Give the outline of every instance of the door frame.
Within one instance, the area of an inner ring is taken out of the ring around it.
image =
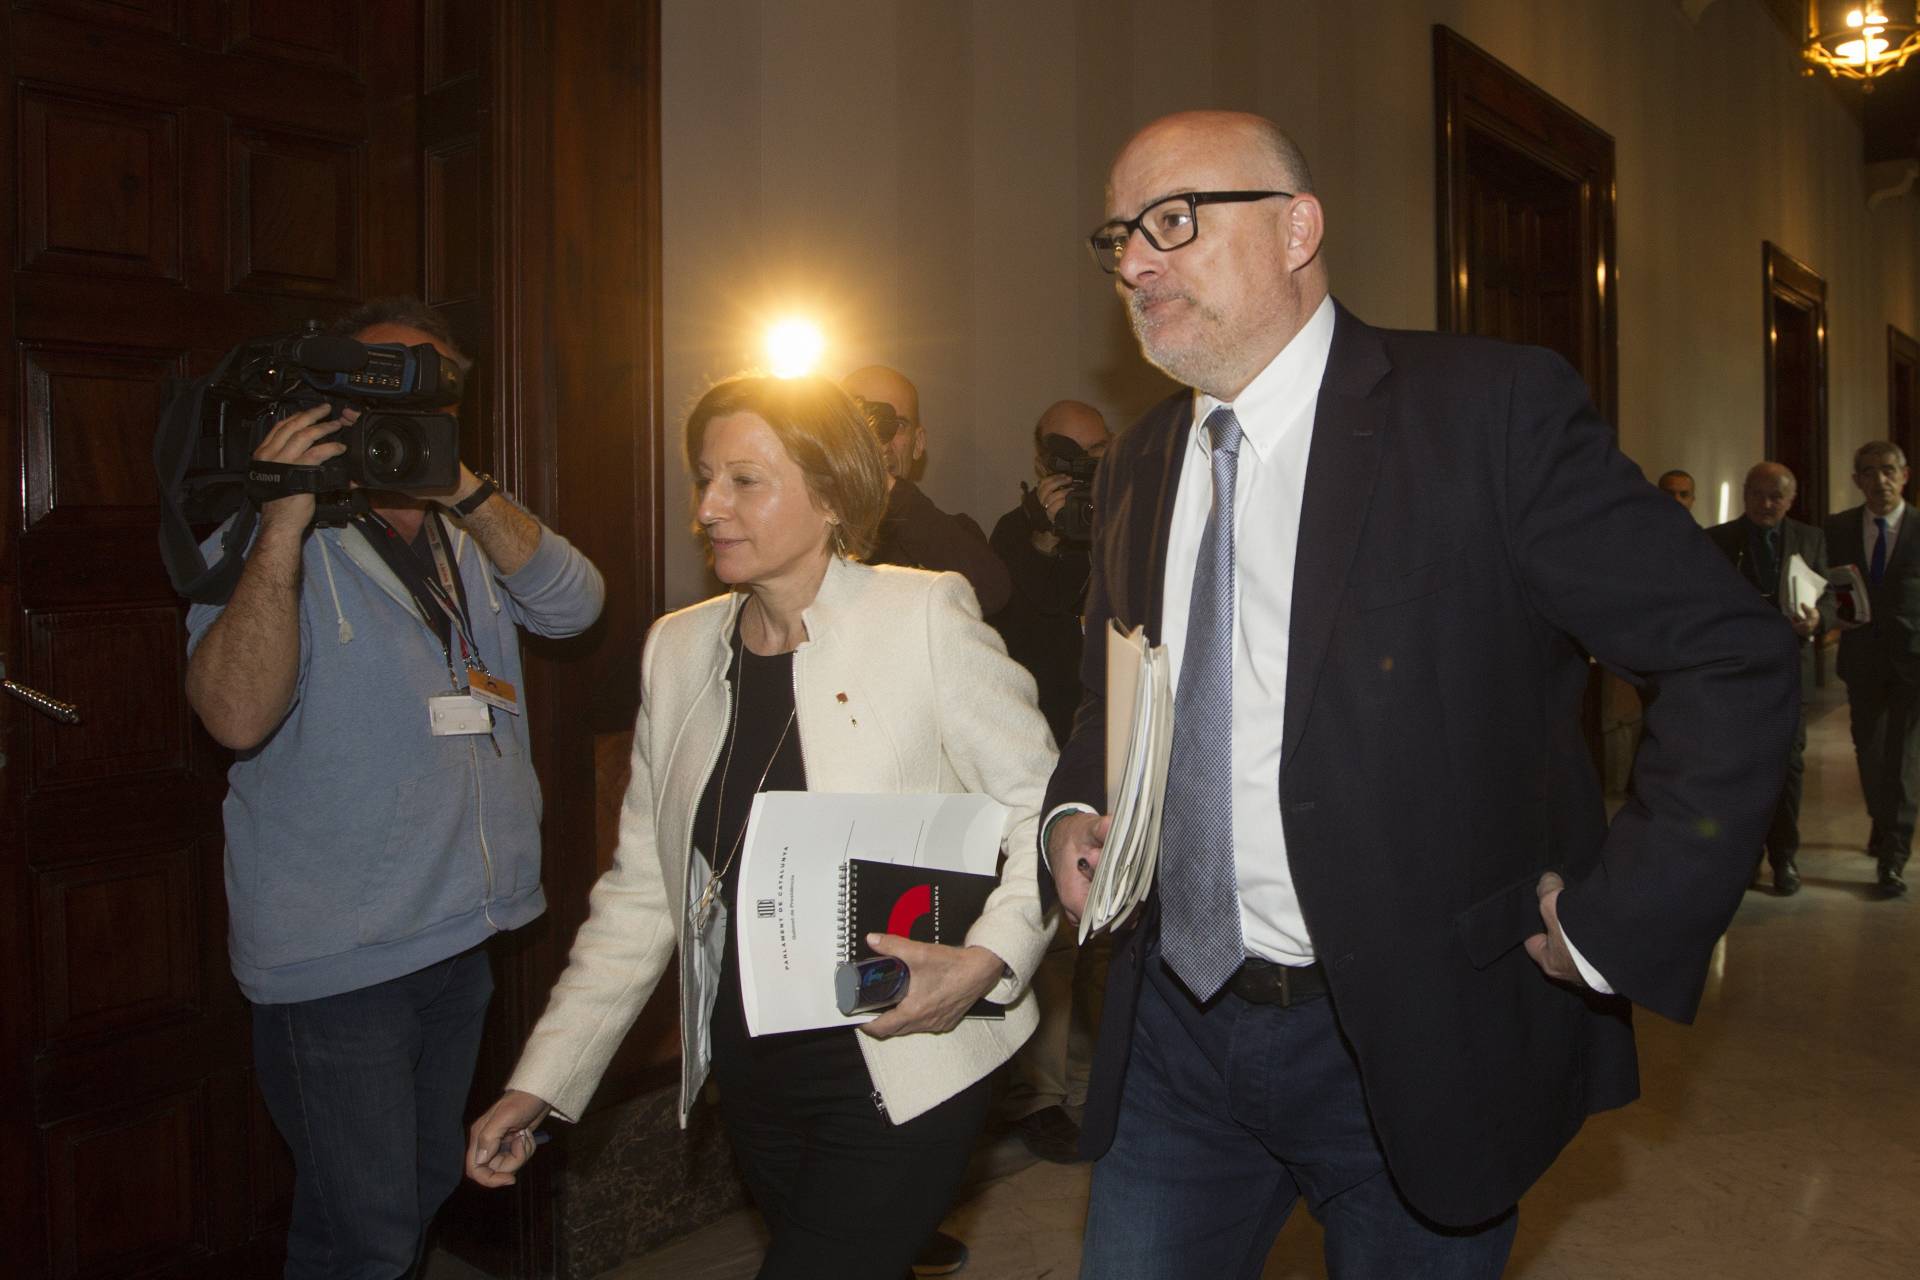
[[[1777,458],[1778,434],[1778,391],[1776,371],[1778,336],[1772,314],[1777,299],[1809,310],[1813,320],[1815,340],[1814,446],[1809,452],[1809,474],[1798,477],[1800,492],[1808,497],[1808,512],[1816,522],[1825,515],[1828,502],[1829,445],[1828,398],[1829,369],[1826,282],[1817,272],[1772,242],[1763,240],[1761,288],[1764,396],[1765,410],[1763,457]]]
[[[1475,132],[1579,183],[1581,194],[1581,258],[1595,268],[1582,274],[1580,317],[1584,376],[1597,409],[1608,423],[1618,428],[1616,189],[1613,137],[1448,27],[1437,23],[1433,29],[1435,116],[1436,327],[1444,332],[1469,332],[1471,297],[1468,192],[1463,178],[1469,137]]]
[[[1920,341],[1891,324],[1887,324],[1888,429],[1886,438],[1899,445],[1908,454],[1910,466],[1916,455],[1920,455]],[[1908,385],[1910,424],[1904,440],[1898,423],[1899,391],[1903,376]],[[1905,496],[1910,502],[1914,495],[1914,486],[1910,483]]]

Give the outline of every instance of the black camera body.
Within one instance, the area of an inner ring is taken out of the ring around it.
[[[1089,454],[1074,440],[1062,434],[1048,434],[1041,439],[1041,463],[1047,474],[1068,477],[1070,482],[1064,502],[1058,512],[1049,518],[1035,491],[1029,492],[1023,502],[1028,508],[1029,518],[1037,529],[1053,532],[1065,541],[1080,543],[1090,541],[1092,532],[1092,482],[1099,465],[1099,458]]]
[[[440,410],[457,403],[465,386],[460,368],[430,345],[363,344],[352,338],[321,333],[312,321],[304,332],[244,342],[207,379],[186,385],[176,397],[198,394],[203,407],[182,482],[196,495],[241,477],[249,497],[260,503],[293,493],[330,494],[357,486],[411,492],[454,488],[460,478],[458,420]],[[331,438],[347,447],[345,453],[316,467],[255,465],[251,455],[278,420],[323,404],[359,412],[357,420],[340,428]]]
[[[193,600],[222,604],[230,595],[262,504],[293,494],[315,494],[317,524],[342,524],[366,504],[360,489],[430,492],[457,488],[460,471],[458,419],[442,411],[458,403],[464,389],[464,371],[430,344],[364,344],[350,337],[325,333],[311,320],[301,332],[251,340],[232,349],[206,377],[174,384],[156,436],[155,454],[162,504],[161,548],[176,588]],[[349,408],[359,415],[330,438],[347,446],[344,453],[317,466],[256,462],[252,455],[278,420],[324,404],[336,418]],[[201,555],[191,526],[222,521],[238,513],[229,526],[222,560],[210,568]]]

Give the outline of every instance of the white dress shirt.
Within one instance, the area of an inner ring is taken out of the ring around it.
[[[1311,964],[1315,957],[1287,861],[1278,790],[1283,737],[1293,581],[1300,516],[1317,399],[1331,346],[1335,313],[1329,296],[1303,327],[1230,405],[1244,433],[1236,470],[1234,505],[1235,561],[1231,742],[1234,847],[1243,941],[1248,954],[1288,965]],[[1188,448],[1175,497],[1167,552],[1160,636],[1170,655],[1170,680],[1178,687],[1198,550],[1214,505],[1210,442],[1205,420],[1223,402],[1196,390]]]

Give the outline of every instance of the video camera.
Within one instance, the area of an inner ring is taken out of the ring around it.
[[[155,462],[162,497],[161,551],[179,593],[201,603],[224,604],[236,583],[263,504],[295,493],[316,495],[316,524],[341,524],[367,507],[363,489],[426,492],[456,488],[460,473],[458,420],[441,410],[458,403],[465,384],[461,368],[431,345],[364,344],[350,337],[325,333],[315,320],[298,333],[251,340],[232,349],[206,377],[174,385],[155,440]],[[322,404],[332,406],[332,420],[351,407],[360,415],[329,438],[346,445],[345,453],[315,466],[256,462],[251,455],[278,420]],[[227,520],[220,561],[208,565],[190,526]]]
[[[1085,543],[1092,538],[1092,482],[1099,464],[1099,458],[1090,454],[1074,440],[1062,434],[1049,434],[1041,438],[1041,464],[1048,474],[1068,477],[1071,481],[1063,504],[1056,515],[1049,517],[1035,490],[1023,487],[1022,504],[1033,527],[1039,531],[1051,531],[1065,541]]]

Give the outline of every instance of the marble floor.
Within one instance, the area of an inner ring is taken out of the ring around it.
[[[1697,1024],[1683,1028],[1643,1012],[1637,1017],[1644,1095],[1633,1107],[1594,1118],[1523,1203],[1517,1245],[1506,1275],[1534,1280],[1632,1280],[1636,1278],[1846,1280],[1920,1276],[1920,1099],[1910,1084],[1920,1060],[1919,900],[1882,902],[1871,897],[1874,864],[1861,853],[1868,830],[1851,761],[1846,708],[1832,686],[1810,709],[1800,895],[1782,900],[1760,887],[1750,892],[1723,943]],[[968,1280],[1066,1280],[1076,1274],[1089,1167],[1034,1163],[1008,1138],[982,1149],[982,1181],[945,1225],[972,1246]],[[755,1274],[760,1236],[750,1214],[740,1214],[685,1237],[602,1280],[734,1280]],[[1319,1229],[1298,1212],[1279,1237],[1263,1274],[1271,1280],[1321,1276]]]

